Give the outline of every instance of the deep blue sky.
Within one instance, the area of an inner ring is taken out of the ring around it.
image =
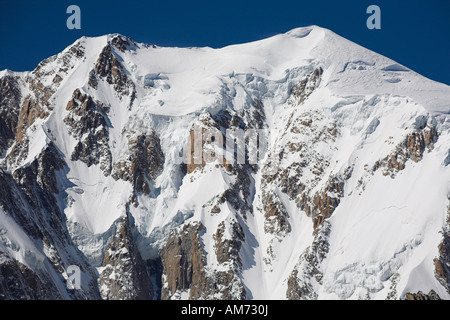
[[[239,0],[214,1],[194,0],[177,1],[173,0],[146,1],[130,0],[92,0],[88,1],[76,0],[40,1],[0,0],[0,28],[1,32],[0,59],[0,70],[7,68],[16,71],[32,70],[42,60],[61,51],[81,36],[95,36],[111,33],[120,33],[141,42],[163,46],[203,46],[218,47],[257,40],[298,27],[315,24],[330,29],[338,34],[363,46],[386,56],[434,80],[450,84],[450,0],[354,0],[350,1],[298,0],[253,1]],[[81,30],[70,30],[66,28],[66,9],[71,3],[81,7]],[[381,7],[381,30],[370,30],[366,28],[366,9],[371,3]]]

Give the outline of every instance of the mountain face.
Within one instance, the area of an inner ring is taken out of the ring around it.
[[[314,26],[298,29],[260,41],[221,48],[166,48],[141,44],[118,34],[80,39],[60,53],[43,61],[31,72],[0,71],[0,299],[450,299],[450,87],[429,80],[395,62],[344,39],[326,29]],[[68,288],[69,266],[80,267],[80,288]]]

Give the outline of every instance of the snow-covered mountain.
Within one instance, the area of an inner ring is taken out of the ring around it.
[[[137,43],[119,34],[80,39],[63,51],[41,62],[32,72],[0,71],[0,298],[9,299],[407,299],[450,298],[450,87],[430,80],[393,61],[357,45],[325,29],[314,26],[296,29],[264,40],[221,48],[168,48]],[[245,163],[205,159],[190,164],[179,160],[194,158],[195,136],[204,136],[199,149],[217,156],[236,136],[226,140],[226,131],[241,132],[267,132],[255,163],[236,146],[236,158],[244,157]],[[81,289],[67,289],[68,267],[75,264],[81,271]],[[222,133],[223,139],[207,132]]]

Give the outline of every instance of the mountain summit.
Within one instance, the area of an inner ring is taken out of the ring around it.
[[[31,72],[0,71],[0,299],[450,299],[450,87],[430,80],[389,59],[357,45],[325,29],[315,26],[297,29],[259,41],[220,48],[171,48],[142,44],[117,33],[94,38],[82,37],[57,55],[45,59]],[[68,288],[69,266],[79,267],[79,288]]]

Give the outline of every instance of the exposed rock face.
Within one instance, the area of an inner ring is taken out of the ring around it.
[[[205,230],[203,226],[199,226],[188,223],[181,229],[170,236],[161,254],[164,270],[163,280],[166,284],[163,288],[162,299],[178,299],[182,298],[199,299],[245,299],[247,294],[242,278],[242,262],[240,256],[241,244],[245,242],[245,235],[241,225],[238,221],[245,220],[248,214],[253,212],[250,186],[254,183],[250,174],[256,170],[256,166],[249,163],[248,154],[244,155],[245,163],[238,162],[237,149],[233,151],[234,157],[234,162],[229,162],[224,157],[227,140],[241,134],[235,130],[242,130],[243,137],[248,146],[248,139],[243,132],[248,129],[259,129],[264,127],[264,107],[261,101],[254,100],[254,109],[237,111],[225,109],[214,114],[208,113],[201,115],[195,127],[190,132],[187,153],[188,162],[187,167],[188,176],[196,171],[201,172],[209,170],[212,166],[208,155],[221,159],[213,166],[232,177],[233,183],[204,206],[209,208],[212,215],[222,215],[221,207],[230,207],[236,213],[218,224],[217,229]],[[194,228],[198,228],[197,233],[205,233],[205,237],[212,237],[215,257],[217,266],[207,268],[204,249],[201,244],[201,239],[191,233]],[[196,259],[197,263],[191,262],[187,256],[191,251],[191,256],[204,258]],[[173,255],[180,261],[167,260]],[[174,267],[181,264],[182,268]],[[216,135],[221,135],[220,140]],[[226,135],[227,131],[231,136]]]
[[[220,299],[230,300],[237,299],[246,299],[246,291],[241,279],[240,280],[239,275],[242,271],[242,262],[239,254],[241,249],[242,243],[245,242],[245,235],[241,226],[237,221],[233,221],[229,227],[223,220],[218,227],[216,233],[213,237],[215,241],[215,252],[217,261],[221,266],[221,270],[228,269],[227,271],[215,271],[213,275],[214,290],[213,290],[216,296],[218,295]],[[224,233],[230,231],[230,238],[226,237]]]
[[[266,233],[277,234],[279,235],[289,233],[291,229],[288,220],[287,221],[288,216],[287,212],[284,206],[279,199],[279,197],[274,193],[267,194],[263,191],[263,204],[265,212],[265,227],[264,229]]]
[[[95,273],[82,254],[74,246],[65,225],[62,213],[55,195],[60,192],[56,176],[57,172],[64,169],[65,163],[56,147],[51,142],[42,152],[39,157],[27,166],[16,169],[12,175],[0,169],[0,206],[27,234],[43,252],[29,252],[33,259],[44,265],[46,259],[53,270],[59,277],[60,284],[55,283],[55,278],[49,279],[45,272],[36,272],[10,257],[0,261],[4,282],[0,286],[4,288],[10,288],[13,293],[5,291],[5,296],[12,299],[72,298],[77,299],[84,297],[98,298],[97,287],[94,281]],[[78,265],[86,276],[86,285],[82,291],[61,292],[60,288],[65,286],[65,271],[68,265]],[[14,282],[10,282],[11,275],[15,277]],[[13,266],[16,271],[10,271]]]
[[[56,290],[51,281],[44,275],[38,275],[23,264],[7,257],[0,251],[0,278],[0,300],[50,300],[61,299],[62,297]],[[5,263],[5,257],[7,260]]]
[[[38,272],[9,257],[7,252],[2,253],[0,283],[2,297],[8,299],[61,299],[100,298],[99,289],[94,270],[71,241],[71,237],[66,229],[59,196],[65,196],[57,181],[64,178],[65,163],[56,147],[50,141],[36,159],[26,166],[20,167],[21,163],[28,157],[29,148],[28,129],[35,130],[33,126],[38,119],[46,119],[54,107],[51,98],[66,76],[77,63],[85,58],[84,40],[80,40],[63,53],[42,61],[26,80],[30,93],[22,99],[20,79],[10,75],[0,78],[0,155],[14,143],[1,165],[5,170],[9,169],[13,172],[0,171],[0,206],[44,250],[42,254],[59,276],[60,283],[55,283],[55,278],[51,279],[47,278],[46,272]],[[82,161],[88,165],[99,165],[106,177],[112,171],[112,161],[109,143],[109,106],[76,89],[66,107],[67,115],[64,120],[70,135],[78,140],[71,157],[72,161]],[[131,251],[128,254],[131,265],[126,264],[126,255],[123,251],[114,253],[110,249],[105,257],[105,275],[112,263],[122,274],[109,283],[111,287],[107,295],[102,291],[103,297],[109,299],[151,299],[153,295],[152,285],[146,273],[145,266],[133,242],[128,223],[123,224],[112,244],[118,242],[121,235],[126,234],[128,238],[124,246]],[[131,142],[134,150],[130,172],[136,182],[138,192],[150,192],[147,181],[156,177],[164,158],[156,136],[150,135]],[[92,73],[92,79],[98,82],[103,78],[116,89],[119,95],[134,94],[134,85],[125,75],[124,70],[108,45],[103,51]],[[83,290],[67,291],[61,292],[60,288],[65,288],[65,269],[72,264],[79,266],[83,273]],[[111,42],[115,47],[122,50],[129,49],[134,43],[114,38]],[[48,130],[48,139],[52,138],[52,133]],[[114,261],[115,257],[123,261]],[[52,81],[46,81],[50,77]]]
[[[62,54],[53,56],[40,62],[31,75],[29,79],[29,87],[33,101],[37,108],[33,109],[32,117],[36,117],[37,113],[41,118],[53,110],[54,106],[51,100],[52,96],[60,86],[62,81],[77,64],[85,58],[85,48],[82,41],[77,41],[77,42],[62,53]],[[45,81],[50,78],[52,82]]]
[[[248,130],[265,129],[265,117],[263,102],[255,98],[252,109],[244,109],[237,111],[226,108],[214,114],[208,113],[201,115],[199,119],[195,124],[195,127],[190,130],[186,153],[187,163],[187,174],[191,173],[197,168],[201,168],[205,166],[207,162],[204,155],[223,158],[221,165],[222,165],[229,171],[238,170],[236,167],[254,170],[254,166],[250,162],[248,158],[248,154],[243,155],[245,161],[241,161],[236,150],[231,152],[234,156],[235,163],[227,163],[224,151],[227,143],[227,138],[236,139],[244,139],[247,147],[249,143]],[[214,139],[216,134],[221,136],[222,145]],[[216,155],[216,151],[221,152]],[[239,136],[242,132],[243,136]]]
[[[242,241],[245,241],[245,236],[243,232],[242,228],[237,221],[234,221],[231,228],[232,232],[230,239],[226,239],[224,236],[226,226],[224,221],[220,223],[218,228],[214,237],[216,244],[215,250],[218,262],[220,263],[231,262],[236,263],[239,267],[242,264],[239,255],[240,250]]]
[[[162,299],[224,299],[228,300],[237,299],[245,299],[246,291],[239,276],[242,265],[239,257],[239,253],[244,236],[242,229],[236,221],[229,227],[222,221],[213,237],[215,243],[214,248],[218,262],[221,266],[220,270],[211,270],[207,268],[206,253],[203,247],[201,237],[205,232],[204,226],[199,223],[187,224],[174,230],[170,236],[161,253],[162,263],[164,268],[163,277]],[[224,236],[224,232],[230,227],[232,234],[230,238]]]
[[[340,202],[340,198],[344,195],[343,191],[344,187],[344,178],[339,177],[329,177],[323,189],[312,194],[311,190],[302,183],[297,181],[295,176],[289,173],[294,169],[290,167],[280,172],[280,182],[281,190],[290,196],[296,202],[298,207],[305,212],[308,216],[312,217],[315,229],[322,224],[324,220],[330,217]],[[294,168],[298,168],[296,165]]]
[[[7,76],[0,78],[0,155],[8,148],[10,144],[15,138],[17,130],[18,120],[18,113],[20,108],[21,94],[17,79],[12,76]]]
[[[131,136],[128,141],[128,145],[129,155],[127,159],[119,161],[114,165],[114,169],[112,175],[115,179],[120,179],[131,182],[134,188],[135,194],[132,200],[135,205],[137,205],[136,195],[143,193],[146,195],[150,195],[152,191],[152,187],[153,182],[161,172],[164,164],[164,155],[162,151],[159,138],[156,132],[153,130],[149,135],[143,134],[135,136]]]
[[[56,180],[56,171],[62,170],[65,164],[55,146],[51,142],[48,147],[41,154],[38,159],[34,161],[27,167],[17,169],[13,174],[14,178],[27,196],[30,204],[37,210],[42,208],[55,215],[55,219],[61,220],[61,213],[54,195],[60,191]]]
[[[330,177],[325,189],[310,196],[310,189],[298,182],[298,177],[289,173],[292,168],[280,169],[272,175],[263,176],[261,201],[265,216],[264,232],[274,235],[275,239],[284,236],[290,232],[289,216],[281,200],[273,188],[277,185],[281,185],[282,191],[298,201],[298,205],[312,217],[317,230],[316,239],[311,248],[303,254],[304,269],[308,271],[310,277],[320,281],[320,264],[327,252],[327,238],[330,226],[322,227],[324,220],[330,216],[339,203],[339,199],[343,194],[343,182],[334,177]],[[238,297],[242,299],[246,297],[246,291],[238,276],[241,272],[241,262],[239,256],[241,244],[245,239],[242,229],[237,221],[229,225],[224,222],[220,223],[216,232],[213,236],[215,243],[215,255],[220,268],[229,268],[227,272],[217,271],[211,273],[211,278],[217,284],[211,289],[208,279],[202,280],[202,287],[205,288],[203,297],[217,297],[217,292],[226,287],[233,288],[233,295],[219,293],[218,297],[229,299]],[[203,153],[213,143],[207,134],[207,130],[215,130],[222,133],[227,129],[263,129],[265,120],[264,107],[261,101],[256,100],[252,114],[246,111],[236,112],[225,110],[213,115],[207,115],[200,120],[199,131],[190,130],[190,141],[191,149],[187,152],[192,164],[188,164],[187,174],[193,173],[197,168],[203,169],[207,164],[204,159],[199,163],[193,163],[196,156],[193,147],[197,141],[197,148]],[[252,204],[247,202],[249,198],[249,191],[248,186],[252,184],[250,174],[257,169],[248,163],[237,165],[225,161],[223,167],[228,173],[236,177],[234,187],[226,190],[218,199],[212,207],[211,213],[220,214],[220,207],[225,203],[231,204],[245,218],[248,211],[252,212]],[[311,114],[304,114],[305,120],[302,124],[299,119],[287,126],[288,131],[296,130],[291,128],[307,128],[298,130],[298,134],[313,134],[317,141],[327,139],[334,140],[337,134],[337,130],[335,126],[323,128],[312,128]],[[292,100],[297,105],[303,103],[320,83],[322,71],[320,68],[315,70],[297,85],[292,91]],[[171,298],[180,297],[172,295],[177,289],[180,295],[183,290],[187,291],[193,286],[175,287],[174,275],[165,280],[171,284]],[[288,297],[293,298],[296,294],[303,297],[307,293],[300,293],[300,289],[296,290],[293,283]],[[321,169],[323,160],[319,157],[315,158],[313,153],[311,157],[301,157],[313,161],[317,161],[317,170]],[[285,152],[298,152],[302,148],[292,150],[293,144],[288,144]],[[309,163],[303,163],[293,168],[298,168],[311,167]],[[317,171],[318,180],[323,178],[323,172]],[[274,258],[270,245],[268,251],[269,256]],[[225,233],[232,235],[224,239]],[[307,284],[297,285],[304,288]],[[311,289],[310,298],[314,297]],[[290,282],[296,281],[293,276]],[[173,244],[169,239],[168,244]],[[195,133],[200,136],[194,137]],[[191,292],[189,298],[193,297]],[[266,262],[270,264],[270,259]]]
[[[289,141],[284,142],[271,158],[278,158],[279,162],[290,155],[296,155],[299,161],[292,162],[287,166],[280,166],[273,175],[264,176],[262,181],[263,193],[263,205],[266,213],[265,230],[278,237],[283,236],[291,231],[286,210],[279,198],[273,191],[265,191],[278,189],[296,202],[297,206],[313,219],[313,224],[316,231],[333,212],[338,205],[343,194],[344,181],[341,177],[327,176],[324,169],[329,165],[329,159],[325,158],[317,148],[317,144],[322,142],[331,144],[335,142],[340,134],[335,121],[324,121],[326,117],[316,112],[302,112],[298,115],[298,107],[305,102],[310,95],[319,87],[323,71],[320,67],[315,69],[292,88],[288,103],[292,107],[292,111],[285,127],[285,131],[281,135],[281,139],[288,135],[292,137]],[[311,191],[320,183],[326,185],[320,190],[315,192]],[[270,253],[267,262],[270,263],[271,255]],[[322,127],[320,123],[326,124]],[[303,178],[305,175],[308,179]]]
[[[55,55],[41,61],[32,73],[34,79],[31,87],[36,89],[35,94],[39,101],[43,105],[47,105],[48,100],[55,88],[59,86],[64,77],[74,68],[77,63],[85,58],[85,48],[82,40],[79,40],[59,55]],[[45,86],[42,82],[45,78],[50,78],[53,85],[51,86]],[[51,108],[51,104],[47,106]],[[56,62],[56,69],[54,65]]]
[[[435,276],[446,289],[450,294],[450,204],[447,211],[447,224],[443,231],[443,238],[442,242],[438,246],[439,253],[439,257],[435,258],[434,262],[435,268]]]
[[[234,155],[234,162],[228,163],[225,154],[227,139],[239,139],[238,135],[242,133],[245,140],[246,145],[248,145],[248,137],[245,136],[245,130],[263,129],[261,121],[265,118],[262,102],[255,101],[256,110],[252,112],[245,110],[231,113],[231,110],[223,110],[215,114],[208,113],[201,116],[195,128],[190,130],[187,152],[188,163],[187,166],[187,175],[193,172],[198,168],[201,170],[210,163],[213,163],[217,158],[218,162],[215,166],[222,168],[229,174],[235,177],[233,184],[222,193],[216,197],[214,205],[216,213],[221,204],[227,203],[230,205],[245,218],[248,212],[254,212],[250,198],[251,194],[249,187],[252,183],[251,174],[255,172],[256,166],[250,163],[248,157],[248,152],[243,156],[238,156],[238,150],[226,150]],[[216,141],[214,137],[216,134],[222,136],[222,142]],[[212,160],[207,159],[211,155]]]
[[[16,140],[12,152],[7,155],[9,166],[19,164],[21,160],[26,158],[28,151],[28,138],[25,134],[28,128],[32,127],[37,119],[46,119],[54,107],[50,99],[60,85],[62,80],[75,65],[76,63],[84,58],[85,49],[80,41],[63,54],[57,56],[53,56],[40,62],[33,72],[24,79],[19,79],[14,76],[5,76],[0,79],[0,154],[5,151],[4,149],[12,144],[12,140]],[[27,95],[24,97],[21,92],[21,87],[26,88]],[[44,83],[46,78],[52,78],[51,85]],[[56,63],[56,67],[52,64]]]
[[[383,175],[389,175],[394,179],[396,172],[403,170],[407,161],[411,160],[417,163],[421,160],[425,151],[429,151],[432,150],[434,145],[438,139],[438,134],[436,129],[433,125],[429,125],[425,123],[425,124],[407,135],[403,141],[397,146],[395,152],[376,162],[373,167],[373,171],[377,170],[379,167],[383,167]]]
[[[433,290],[431,290],[428,294],[424,294],[424,293],[420,291],[416,293],[406,293],[405,300],[441,300],[441,299],[437,293]]]
[[[331,231],[331,227],[328,221],[325,221],[316,231],[313,243],[301,255],[297,264],[291,273],[287,281],[287,286],[286,297],[291,300],[312,300],[317,298],[317,294],[314,288],[316,284],[321,284],[322,282],[323,274],[321,268],[321,264],[329,250],[328,238]]]
[[[235,182],[217,198],[217,205],[221,205],[227,202],[235,210],[245,219],[247,214],[248,213],[252,213],[253,211],[251,200],[251,196],[250,191],[248,187],[252,182],[251,174],[252,170],[251,165],[239,165],[237,166],[225,165],[236,178]]]
[[[330,217],[340,202],[340,198],[344,196],[343,190],[344,186],[344,182],[341,178],[331,177],[328,181],[323,190],[320,191],[315,194],[312,199],[312,205],[305,204],[304,202],[300,201],[300,206],[301,204],[308,215],[310,212],[313,218],[314,229],[317,229],[318,226],[322,224],[324,220]]]
[[[48,113],[43,110],[36,102],[34,99],[29,96],[25,99],[22,108],[19,114],[19,119],[16,140],[19,141],[22,139],[25,132],[35,121],[38,118],[42,119],[48,116]]]
[[[329,163],[328,159],[324,158],[314,145],[320,142],[333,143],[339,134],[336,123],[329,120],[324,127],[316,124],[324,121],[326,117],[316,112],[306,112],[296,115],[297,109],[320,85],[323,70],[319,67],[315,69],[292,88],[288,102],[294,108],[282,134],[282,138],[288,134],[293,137],[292,141],[286,141],[282,147],[277,151],[278,155],[272,155],[272,158],[279,157],[279,161],[290,154],[299,155],[300,162],[294,162],[286,167],[280,167],[273,175],[269,175],[263,178],[263,189],[272,188],[279,186],[282,192],[286,194],[297,203],[298,207],[313,219],[315,228],[323,223],[324,219],[329,218],[339,203],[339,199],[343,194],[343,182],[331,176],[324,189],[313,194],[311,190],[321,181],[325,180],[324,169]],[[279,235],[291,231],[282,205],[277,196],[263,191],[263,197],[266,199],[264,205],[266,213],[266,230]],[[303,141],[296,142],[296,137],[306,137],[312,142],[311,146]],[[302,176],[313,177],[305,182]]]
[[[292,88],[291,92],[291,96],[293,97],[297,104],[302,104],[320,84],[322,75],[324,70],[320,67],[315,69],[312,73],[308,75]]]
[[[56,180],[55,171],[63,169],[64,163],[54,145],[50,144],[42,153],[39,158],[32,162],[29,166],[17,169],[12,176],[5,172],[1,172],[0,177],[2,181],[0,192],[0,204],[3,209],[10,214],[14,219],[29,235],[42,240],[51,237],[50,230],[56,229],[51,234],[58,234],[63,242],[65,234],[63,227],[63,222],[60,209],[54,194],[59,192]],[[50,223],[51,229],[46,232],[46,226]]]
[[[114,89],[117,93],[119,98],[130,96],[130,107],[134,100],[136,93],[134,84],[126,75],[121,63],[119,61],[115,55],[110,45],[106,45],[100,54],[94,68],[89,75],[89,85],[94,88],[98,88],[98,83],[100,79],[105,79],[108,84],[112,85]],[[118,36],[111,41],[113,45],[122,50],[131,45],[130,41],[120,36]]]
[[[117,35],[111,40],[111,44],[116,48],[120,50],[121,52],[125,52],[127,50],[132,50],[138,45],[132,39],[124,37],[124,36]]]
[[[11,148],[10,152],[6,155],[5,160],[5,161],[2,165],[3,169],[7,170],[7,168],[14,168],[19,165],[26,159],[28,155],[29,145],[29,141],[28,137],[24,136],[20,141],[14,143]]]
[[[149,300],[153,299],[153,288],[144,263],[136,246],[133,238],[128,215],[119,222],[117,227],[117,231],[110,243],[103,259],[102,266],[98,281],[101,295],[104,300]]]
[[[72,160],[79,160],[85,163],[89,166],[94,165],[100,165],[101,169],[106,176],[110,174],[112,169],[112,164],[111,153],[108,146],[109,140],[109,135],[108,126],[109,120],[107,116],[109,108],[101,103],[93,100],[90,96],[84,94],[78,89],[74,91],[72,98],[68,103],[66,109],[69,112],[64,121],[68,128],[69,132],[78,142],[72,154]]]
[[[198,222],[194,224],[187,224],[180,228],[173,231],[166,243],[161,253],[162,264],[164,268],[163,279],[165,284],[162,289],[162,294],[161,298],[164,300],[181,298],[176,295],[186,292],[189,299],[199,299],[208,295],[209,285],[205,270],[206,260],[205,252],[201,242],[201,235],[204,231],[204,226]]]

